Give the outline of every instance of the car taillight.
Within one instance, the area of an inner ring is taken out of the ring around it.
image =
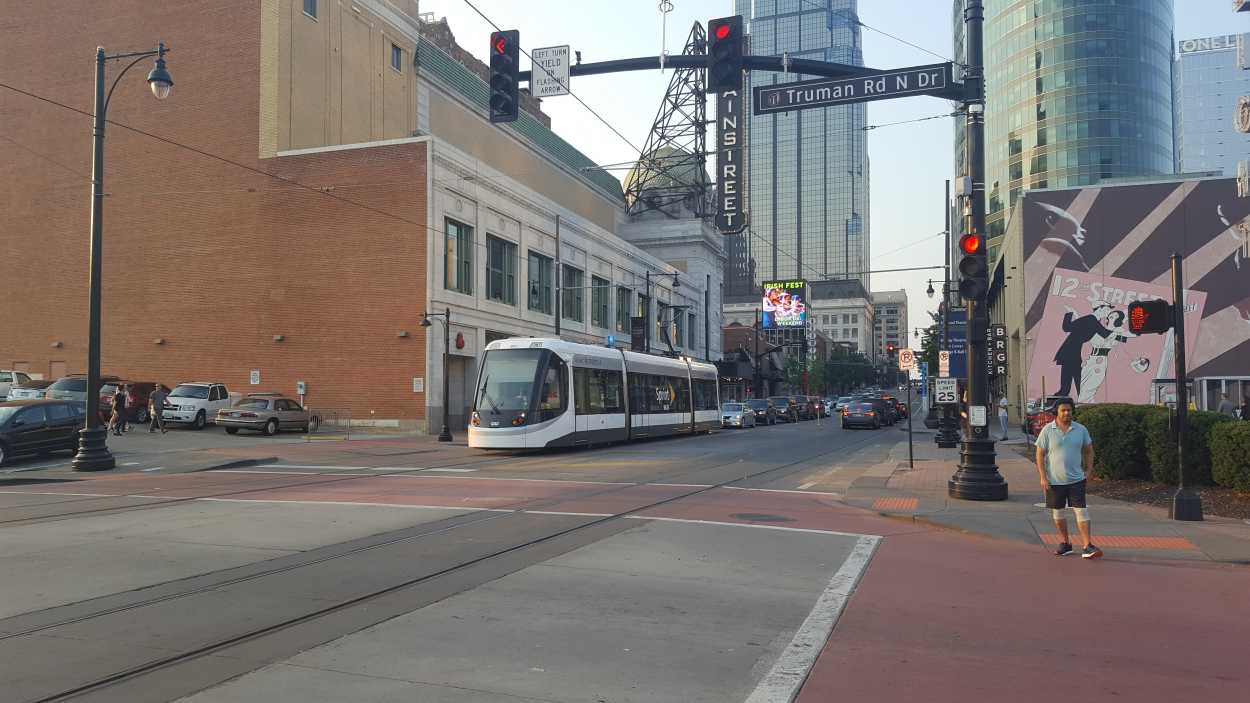
[[[875,416],[875,412],[871,411],[868,411],[866,414],[871,417],[871,416]]]
[[[478,411],[473,411],[471,415],[471,422],[472,426],[476,427],[480,427],[480,417]]]
[[[242,412],[241,414],[240,412],[240,417],[255,418],[259,416],[255,413],[251,412]]]
[[[521,413],[510,422],[514,426],[521,426],[525,424],[526,420],[526,413]]]

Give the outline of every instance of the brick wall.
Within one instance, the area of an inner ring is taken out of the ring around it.
[[[35,3],[9,3],[0,25],[0,81],[90,113],[94,48],[102,42],[110,53],[145,50],[161,39],[174,49],[166,58],[176,86],[169,101],[156,102],[143,80],[152,63],[146,59],[125,75],[113,96],[108,118],[238,163],[231,164],[109,124],[106,142],[102,371],[172,385],[183,380],[222,380],[238,391],[263,389],[294,393],[296,379],[308,382],[310,406],[348,409],[358,418],[423,420],[425,397],[411,392],[413,376],[424,376],[425,336],[418,323],[425,305],[427,144],[421,142],[267,159],[258,158],[260,3],[112,0],[107,3],[48,0]],[[91,117],[0,87],[0,283],[0,368],[27,361],[34,372],[47,374],[61,360],[70,372],[86,371]],[[261,370],[261,386],[248,386],[249,370]],[[264,171],[303,184],[307,189],[250,170]],[[109,82],[126,63],[109,62]]]

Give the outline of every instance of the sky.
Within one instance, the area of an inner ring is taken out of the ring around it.
[[[867,125],[883,125],[868,131],[872,270],[943,264],[944,182],[953,175],[953,117],[890,126],[886,124],[951,113],[952,103],[922,96],[867,103]],[[679,54],[692,24],[732,14],[733,0],[670,0],[673,7],[664,22],[656,0],[420,0],[420,12],[447,18],[459,44],[485,62],[491,25],[468,2],[502,29],[518,29],[523,50],[566,44],[580,53],[583,63],[660,54],[661,46]],[[600,165],[635,161],[645,142],[671,75],[653,70],[572,78],[572,95],[545,99],[542,104],[556,132]],[[859,0],[865,64],[880,69],[933,63],[949,59],[952,45],[950,0]],[[1175,36],[1177,40],[1250,31],[1250,13],[1232,14],[1228,0],[1176,0]],[[942,270],[873,274],[871,290],[907,290],[910,327],[925,326],[937,303],[924,295],[928,279],[941,279]],[[530,66],[522,56],[522,71]]]

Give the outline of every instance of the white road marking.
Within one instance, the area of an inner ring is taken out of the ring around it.
[[[469,473],[478,471],[478,469],[464,468],[430,468],[423,471],[434,472],[459,473]]]
[[[625,515],[625,519],[634,519],[681,523],[700,524],[719,526],[743,527],[807,533],[849,537],[862,537],[866,536],[876,538],[876,536],[828,530],[805,528],[790,527],[775,525],[762,524],[675,518],[643,515]]]
[[[201,501],[247,503],[283,504],[302,505],[330,505],[384,507],[426,509],[437,510],[451,510],[461,512],[493,512],[512,513],[517,511],[513,509],[497,509],[456,506],[421,505],[368,502],[344,501],[316,501],[269,499],[239,499],[217,498],[196,498]]]
[[[121,465],[123,466],[135,466],[140,464],[142,462],[126,462]]]
[[[648,483],[643,485],[652,486],[681,487],[704,488],[709,488],[713,486],[710,484],[694,484],[672,483]]]
[[[788,703],[794,699],[823,648],[846,605],[847,601],[861,579],[872,556],[880,541],[880,537],[864,535],[859,537],[855,546],[841,567],[834,575],[807,618],[797,631],[791,642],[748,698],[746,703]]]
[[[282,468],[305,469],[329,469],[333,470],[356,469],[366,469],[371,468],[366,466],[352,466],[330,465],[306,465],[284,464],[266,464],[264,465],[259,465],[259,468]]]
[[[146,469],[143,469],[142,472],[153,472],[158,471],[163,469],[163,467],[157,466],[159,467],[154,467]]]
[[[90,497],[125,497],[112,494],[73,493],[63,492],[44,492],[17,490],[0,490],[0,493],[9,494],[44,495],[69,496]]]
[[[808,482],[798,486],[798,491],[805,491],[818,483],[816,482]]]
[[[816,496],[822,496],[841,497],[841,493],[831,492],[820,492],[801,490],[777,489],[771,489],[731,486],[724,486],[723,488],[734,490],[766,492],[789,493]]]
[[[613,515],[609,513],[597,513],[575,512],[553,511],[527,510],[520,510],[520,512],[531,514],[566,516],[604,517],[609,517]]]
[[[219,470],[213,470],[212,473],[256,474],[300,475],[323,475],[321,472],[279,471],[245,470],[246,469],[223,469]]]
[[[636,486],[643,484],[624,482],[608,482],[550,479],[506,478],[485,476],[481,477],[465,476],[450,476],[428,475],[424,475],[401,474],[390,476],[381,476],[385,478],[452,479],[494,481],[532,482],[566,484],[603,485]]]

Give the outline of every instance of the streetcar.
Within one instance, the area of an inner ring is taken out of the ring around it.
[[[720,409],[716,366],[684,358],[672,358],[553,339],[514,338],[495,341],[487,345],[476,386],[468,431],[469,447],[497,449],[533,449],[589,445],[720,430]]]

